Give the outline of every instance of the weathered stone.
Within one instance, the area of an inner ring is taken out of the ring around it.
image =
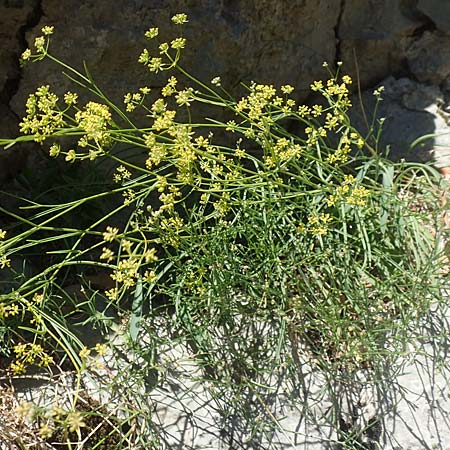
[[[253,80],[278,85],[289,83],[297,87],[297,100],[304,100],[308,94],[307,86],[314,79],[323,78],[322,61],[332,64],[338,59],[345,61],[344,70],[358,80],[362,89],[372,86],[391,74],[405,76],[409,71],[422,82],[443,83],[450,74],[450,37],[440,32],[422,32],[433,27],[433,22],[443,30],[436,1],[371,0],[363,5],[357,0],[333,0],[323,1],[307,0],[283,1],[255,0],[241,2],[234,0],[185,0],[181,2],[173,0],[130,0],[120,3],[120,13],[105,0],[78,2],[74,0],[3,0],[0,4],[0,16],[6,24],[1,31],[7,37],[1,41],[0,54],[4,57],[0,69],[0,103],[10,104],[13,111],[20,116],[24,113],[24,103],[28,94],[42,84],[51,84],[58,93],[74,88],[71,82],[62,76],[60,67],[49,61],[32,64],[20,71],[16,59],[26,46],[25,39],[30,47],[43,25],[54,25],[56,30],[51,43],[51,52],[83,72],[83,61],[102,90],[116,102],[121,102],[124,94],[144,85],[162,87],[166,74],[152,75],[136,62],[142,48],[151,45],[143,36],[145,29],[159,25],[161,39],[169,40],[177,36],[181,29],[170,23],[171,16],[181,10],[189,15],[190,23],[183,27],[188,43],[182,58],[182,65],[205,83],[220,74],[226,89],[236,93],[240,82]],[[4,137],[6,128],[2,128],[0,135]],[[396,125],[408,126],[408,122]],[[15,117],[7,113],[5,117]]]
[[[16,146],[7,150],[0,148],[0,186],[4,182],[16,176],[25,165],[27,154],[26,149],[22,146]],[[17,132],[17,117],[13,114],[11,110],[4,105],[0,104],[0,129],[4,136],[14,136]]]
[[[11,80],[17,79],[20,75],[18,59],[23,43],[21,42],[20,33],[21,29],[27,24],[34,15],[38,2],[37,0],[23,0],[19,1],[1,0],[0,5],[0,99],[1,103],[9,100],[8,96]]]
[[[446,80],[450,75],[450,34],[445,34],[436,30],[435,32],[425,32],[421,38],[413,43],[407,50],[407,55],[408,63],[411,73],[421,82],[433,84],[440,84]]]
[[[324,60],[333,61],[335,57],[334,29],[339,13],[339,0],[318,1],[314,0],[279,1],[257,0],[245,2],[206,0],[194,2],[182,2],[171,0],[157,2],[131,1],[122,3],[119,15],[108,1],[92,0],[80,3],[74,0],[51,1],[43,0],[42,5],[44,16],[38,25],[26,36],[30,45],[43,25],[55,25],[55,32],[51,46],[52,53],[79,69],[84,61],[98,84],[117,101],[122,99],[124,93],[143,85],[160,86],[164,83],[162,76],[155,77],[136,62],[143,47],[147,45],[151,51],[152,46],[142,35],[148,27],[159,26],[161,39],[171,40],[179,35],[181,28],[171,24],[170,17],[177,12],[182,11],[188,14],[190,21],[183,29],[188,43],[182,57],[182,64],[201,80],[208,83],[213,77],[220,75],[226,88],[231,90],[242,81],[270,82],[278,85],[287,83],[304,87],[323,73],[321,65]],[[24,71],[20,89],[13,102],[14,109],[21,115],[26,95],[42,83],[61,85],[60,76],[61,69],[47,61],[31,65]],[[65,89],[70,83],[63,83]]]
[[[284,373],[282,368],[261,384],[249,384],[252,388],[240,390],[239,397],[246,410],[233,414],[232,394],[224,386],[207,381],[194,355],[185,346],[173,342],[159,348],[157,368],[131,350],[125,336],[119,330],[108,337],[107,354],[96,356],[89,370],[82,372],[81,391],[73,372],[61,372],[58,377],[30,377],[13,380],[16,400],[29,401],[42,407],[72,405],[74,394],[85,401],[90,398],[104,406],[106,412],[120,415],[130,411],[130,405],[151,411],[152,428],[143,426],[140,430],[141,439],[150,441],[149,431],[156,429],[163,448],[192,450],[199,449],[211,450],[230,449],[255,450],[277,449],[318,450],[338,450],[344,448],[344,438],[348,448],[398,450],[447,449],[450,438],[449,416],[448,367],[432,364],[437,361],[445,362],[445,337],[429,336],[428,332],[448,330],[449,311],[436,309],[431,330],[423,327],[422,341],[413,359],[407,350],[395,367],[386,367],[373,382],[365,370],[349,375],[344,373],[332,380],[318,369],[312,369],[306,362],[298,367],[298,372]],[[87,325],[82,342],[89,346],[100,342],[101,336]],[[153,326],[157,325],[159,336],[166,338],[167,329],[163,319],[159,318]],[[155,337],[142,333],[141,344]],[[333,413],[339,405],[339,427]],[[2,445],[5,436],[0,433],[0,448],[13,449]],[[259,392],[257,387],[272,386],[269,390]],[[345,432],[346,438],[336,433],[336,427]],[[155,385],[155,372],[159,383]],[[0,432],[3,419],[0,415]]]
[[[438,0],[419,0],[417,4],[417,9],[430,18],[438,29],[442,31],[450,32],[450,3],[446,1]]]
[[[404,63],[404,52],[414,32],[426,23],[426,18],[415,15],[412,9],[405,11],[402,0],[373,0],[366,2],[364,8],[359,0],[348,0],[344,2],[344,7],[338,31],[338,35],[340,43],[338,58],[345,62],[345,71],[350,73],[364,87],[372,86],[380,81],[390,74],[396,74],[402,72]]]
[[[17,136],[18,130],[18,119],[9,106],[9,102],[12,96],[16,91],[20,82],[21,72],[18,59],[23,47],[22,29],[29,23],[33,23],[39,4],[38,0],[0,0],[0,137],[4,138]],[[26,160],[26,150],[22,147],[16,145],[16,148],[6,151],[0,149],[0,184],[13,177],[23,168]]]
[[[394,77],[390,77],[380,83],[384,88],[381,101],[377,109],[375,125],[379,119],[384,118],[381,136],[377,147],[380,153],[384,154],[388,151],[390,157],[397,160],[404,159],[410,161],[433,161],[438,168],[450,165],[450,123],[445,108],[444,96],[441,90],[435,86],[421,84],[408,78],[395,79]],[[353,100],[355,107],[352,113],[352,118],[356,126],[363,134],[368,133],[368,125],[374,120],[375,98],[371,89],[362,94],[362,102],[356,96]],[[412,147],[413,142],[425,135],[432,135],[416,146]],[[362,113],[362,104],[364,108],[364,114]],[[367,117],[367,123],[363,118]]]

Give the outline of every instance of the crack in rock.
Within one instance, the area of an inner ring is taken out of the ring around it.
[[[43,0],[34,0],[32,3],[32,8],[28,15],[27,15],[25,23],[20,27],[17,33],[17,39],[19,51],[17,55],[16,70],[14,71],[17,75],[7,79],[1,92],[0,93],[0,98],[6,99],[3,101],[8,106],[13,96],[18,92],[22,78],[22,68],[20,67],[19,60],[20,53],[24,51],[28,46],[26,38],[26,34],[36,26],[40,21],[43,15],[42,4]],[[6,6],[19,8],[24,6],[24,1],[12,0],[6,3]],[[14,115],[15,113],[11,110]]]
[[[342,42],[340,30],[343,16],[346,4],[346,0],[341,0],[340,5],[339,12],[334,30],[336,42],[335,59],[335,67],[337,67],[337,63],[342,60],[341,59],[341,44]]]

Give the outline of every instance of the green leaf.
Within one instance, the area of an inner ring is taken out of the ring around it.
[[[131,339],[133,343],[137,343],[137,339],[140,329],[140,324],[142,316],[143,302],[143,293],[142,280],[139,278],[137,282],[136,287],[134,294],[134,299],[132,305],[130,322],[129,323],[129,334]]]

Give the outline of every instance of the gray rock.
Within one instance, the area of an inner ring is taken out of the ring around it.
[[[288,83],[304,87],[322,74],[321,62],[334,60],[335,54],[334,30],[339,12],[339,0],[332,0],[318,3],[314,0],[303,0],[274,2],[267,0],[244,2],[205,0],[194,2],[181,2],[172,0],[147,2],[139,1],[122,2],[119,15],[108,1],[88,1],[81,3],[74,0],[63,0],[58,2],[43,0],[42,7],[44,14],[40,22],[26,37],[30,45],[43,25],[55,25],[55,33],[51,47],[54,54],[77,68],[82,68],[83,60],[100,86],[117,101],[121,101],[124,93],[145,85],[161,86],[164,81],[161,76],[155,78],[136,62],[142,48],[148,44],[142,34],[150,27],[159,26],[161,39],[174,39],[181,31],[170,22],[170,17],[177,12],[186,12],[191,20],[183,29],[188,43],[182,58],[183,65],[191,71],[193,75],[206,82],[218,75],[222,77],[224,86],[231,89],[243,81],[255,80],[279,85]],[[60,78],[61,69],[48,62],[28,66],[24,73],[20,88],[13,102],[14,109],[22,115],[25,97],[40,84],[47,83],[61,85],[66,89],[69,83],[61,83]]]
[[[23,0],[19,1],[1,0],[0,5],[0,102],[4,103],[10,100],[8,97],[11,90],[15,90],[13,85],[20,75],[18,56],[24,43],[21,40],[21,30],[27,23],[32,22],[38,5],[38,0]]]
[[[450,75],[450,34],[445,34],[436,30],[435,32],[425,32],[421,38],[413,42],[406,52],[408,64],[411,72],[418,81],[425,83],[438,85],[444,82]]]
[[[322,62],[327,61],[332,68],[337,59],[345,62],[344,71],[350,73],[363,90],[392,74],[405,76],[408,72],[422,82],[434,84],[445,83],[450,73],[450,37],[444,33],[448,30],[446,7],[441,1],[406,2],[402,0],[378,0],[362,3],[358,0],[283,0],[275,2],[267,0],[241,2],[234,0],[185,0],[181,2],[173,0],[126,0],[113,9],[107,0],[78,2],[74,0],[3,0],[0,4],[0,20],[4,23],[0,45],[0,101],[6,111],[7,124],[0,123],[0,137],[10,133],[8,128],[18,129],[14,115],[23,116],[26,97],[41,84],[53,84],[58,94],[74,87],[61,73],[61,68],[48,61],[30,65],[25,69],[19,70],[17,59],[27,44],[31,45],[43,25],[55,25],[51,47],[53,54],[82,71],[84,61],[103,92],[120,104],[125,93],[146,85],[157,88],[164,84],[164,75],[153,76],[136,62],[143,47],[148,45],[142,34],[151,26],[160,26],[162,39],[171,39],[179,34],[179,29],[170,23],[170,16],[181,11],[186,12],[191,20],[184,29],[188,44],[182,59],[183,66],[205,83],[219,74],[222,78],[224,87],[236,94],[241,81],[253,80],[278,85],[288,83],[296,86],[297,100],[305,100],[309,94],[308,86],[312,80],[324,77]],[[436,26],[441,31],[423,32]],[[423,111],[425,122],[429,122],[427,112]],[[394,126],[407,125],[407,121]]]
[[[362,2],[358,0],[346,0],[343,4],[344,6],[339,26],[337,31],[340,44],[339,47],[338,58],[344,62],[344,70],[352,75],[355,80],[359,80],[362,87],[373,86],[389,75],[399,73],[403,67],[404,53],[413,33],[427,22],[425,17],[419,17],[413,13],[413,8],[405,9],[403,0],[376,0],[368,2]]]
[[[419,0],[417,4],[417,9],[419,10],[430,18],[439,30],[443,31],[450,32],[450,3],[445,1],[439,0]]]
[[[251,389],[239,391],[239,402],[248,408],[246,415],[236,414],[236,404],[229,392],[220,385],[207,381],[193,353],[180,343],[170,342],[160,347],[155,366],[131,351],[126,343],[128,339],[119,328],[108,338],[109,352],[91,363],[91,370],[84,372],[79,397],[84,402],[91,398],[97,401],[111,413],[125,419],[129,405],[152,413],[142,416],[142,421],[151,420],[153,425],[142,423],[142,430],[157,430],[163,449],[180,450],[283,450],[339,450],[337,428],[346,429],[348,439],[346,448],[397,450],[450,449],[450,417],[449,370],[445,362],[448,340],[444,333],[448,330],[450,314],[445,310],[436,310],[428,322],[429,330],[424,323],[422,338],[404,350],[404,357],[399,357],[397,364],[377,373],[377,381],[372,383],[368,371],[329,377],[305,363],[297,367],[298,373],[285,373],[282,368],[262,383],[272,388],[260,390],[257,383]],[[72,372],[62,372],[58,378],[32,377],[15,384],[15,392],[20,399],[44,406],[53,406],[56,398],[59,405],[70,405],[76,392],[76,378]],[[159,336],[166,334],[164,321],[157,319],[153,325],[157,327]],[[143,346],[153,338],[144,334],[138,339]],[[146,375],[149,365],[153,376]],[[340,417],[333,417],[332,411],[338,412]]]
[[[351,114],[354,124],[363,134],[367,134],[373,121],[375,130],[371,136],[375,136],[379,127],[378,121],[384,117],[381,136],[376,147],[380,153],[384,154],[388,153],[390,157],[396,160],[404,159],[410,161],[433,162],[436,167],[450,166],[450,122],[446,107],[447,102],[443,93],[437,86],[422,84],[408,78],[395,79],[394,77],[389,77],[379,84],[384,87],[381,100],[374,118],[375,100],[372,90],[362,93],[361,102],[356,95],[353,100],[355,107]],[[412,147],[413,142],[426,135],[429,137],[422,140]],[[367,123],[363,118],[367,117]],[[375,146],[373,138],[371,142]]]

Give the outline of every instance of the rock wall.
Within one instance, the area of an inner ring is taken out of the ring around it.
[[[170,17],[177,12],[187,12],[190,22],[185,28],[188,46],[183,57],[185,66],[191,69],[198,78],[207,81],[220,74],[224,85],[231,89],[242,81],[254,80],[279,84],[289,83],[298,87],[298,99],[305,100],[310,81],[324,77],[322,62],[327,61],[332,67],[339,59],[344,62],[344,70],[354,76],[362,90],[371,88],[388,76],[409,78],[415,82],[437,87],[442,87],[450,76],[450,5],[440,0],[283,0],[124,0],[116,3],[106,0],[0,0],[0,136],[14,136],[26,96],[41,84],[56,84],[61,89],[69,87],[68,79],[62,81],[60,69],[48,61],[20,68],[17,61],[21,52],[31,44],[43,25],[55,25],[55,34],[52,41],[52,52],[80,69],[84,60],[105,93],[120,101],[124,93],[142,85],[157,85],[163,82],[157,78],[151,81],[148,73],[136,61],[145,43],[143,32],[151,26],[160,26],[162,35],[170,34]]]

